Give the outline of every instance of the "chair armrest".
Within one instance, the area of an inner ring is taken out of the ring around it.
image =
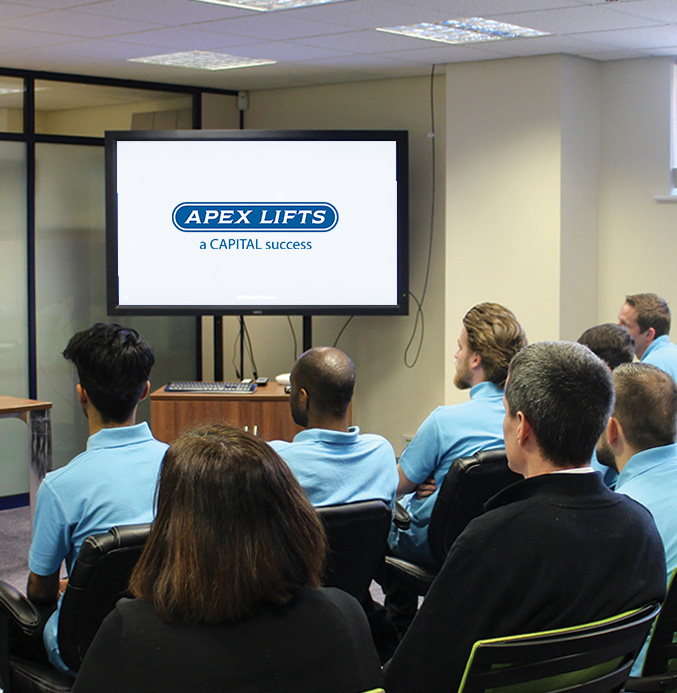
[[[0,580],[0,610],[10,618],[25,634],[30,635],[34,634],[38,630],[40,623],[40,614],[34,605],[17,589],[9,583]]]
[[[410,514],[404,506],[399,501],[395,501],[393,509],[393,522],[398,529],[403,530],[409,530],[411,518]]]

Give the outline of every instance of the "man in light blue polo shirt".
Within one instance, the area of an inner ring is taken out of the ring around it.
[[[398,484],[398,476],[394,451],[391,444],[382,436],[373,434],[361,434],[358,426],[348,426],[348,412],[355,385],[355,368],[350,358],[339,349],[327,347],[315,347],[302,354],[293,367],[290,378],[291,386],[290,403],[291,413],[295,422],[306,429],[295,436],[293,442],[278,440],[269,443],[291,468],[313,505],[322,506],[374,499],[381,499],[389,503],[393,502]]]
[[[597,460],[619,471],[615,490],[632,498],[648,508],[653,517],[664,545],[668,577],[677,566],[677,432],[677,385],[665,372],[652,365],[636,363],[620,366],[613,371],[616,399],[614,412],[597,446]],[[632,669],[632,676],[640,676],[647,646],[646,642]]]
[[[75,364],[78,373],[77,396],[90,425],[87,449],[65,466],[47,474],[38,491],[29,561],[28,597],[34,602],[48,607],[55,604],[61,593],[60,576],[61,565],[64,561],[69,575],[84,540],[93,533],[104,532],[117,525],[144,523],[153,520],[153,498],[160,467],[167,445],[154,439],[146,422],[134,425],[138,403],[147,396],[150,385],[148,379],[154,360],[152,348],[136,331],[116,324],[99,323],[73,336],[64,352],[64,357]],[[58,606],[45,625],[43,637],[49,659],[57,669],[71,674],[61,659],[57,640]]]
[[[618,323],[627,327],[635,343],[635,354],[641,362],[656,366],[668,373],[677,381],[677,345],[669,341],[669,335],[671,323],[671,313],[667,303],[663,298],[653,293],[639,293],[632,295],[628,295],[618,314]]]
[[[524,331],[512,312],[499,304],[486,302],[474,306],[464,317],[456,354],[456,372],[454,382],[459,389],[470,389],[470,400],[462,404],[439,407],[430,414],[400,458],[398,468],[400,478],[397,492],[409,494],[403,501],[412,518],[409,530],[401,530],[393,525],[389,541],[390,549],[394,555],[420,563],[433,564],[427,541],[428,526],[438,490],[455,458],[471,455],[481,450],[504,447],[502,423],[506,412],[503,402],[503,390],[510,360],[527,342]]]

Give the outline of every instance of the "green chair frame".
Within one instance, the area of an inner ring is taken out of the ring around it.
[[[591,693],[614,693],[623,691],[633,663],[648,634],[652,624],[660,609],[660,604],[653,603],[644,607],[592,623],[538,633],[531,633],[479,641],[473,646],[458,693],[562,693],[572,691]]]

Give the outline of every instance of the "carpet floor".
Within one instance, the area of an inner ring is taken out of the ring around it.
[[[0,578],[13,585],[23,592],[25,591],[28,573],[28,551],[30,546],[31,536],[30,510],[27,506],[0,511]]]

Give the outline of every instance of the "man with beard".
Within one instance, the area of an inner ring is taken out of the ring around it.
[[[427,542],[428,526],[438,490],[455,458],[472,455],[479,451],[504,447],[502,424],[505,413],[503,391],[509,364],[514,355],[527,344],[525,332],[511,311],[499,304],[486,302],[472,307],[464,317],[456,354],[456,371],[454,382],[458,389],[470,389],[470,400],[460,405],[441,406],[434,410],[422,424],[413,440],[401,455],[398,466],[399,476],[398,493],[410,494],[402,501],[411,516],[410,529],[402,530],[393,525],[389,539],[389,546],[394,555],[418,563],[434,565]]]
[[[620,473],[614,490],[632,498],[648,508],[653,516],[664,545],[668,575],[677,567],[677,514],[674,507],[677,502],[677,446],[676,442],[677,386],[667,373],[649,364],[633,364],[620,366],[613,371],[616,399],[614,411],[597,446],[597,460]],[[646,652],[646,644],[633,665],[632,676],[640,675]]]
[[[337,348],[316,347],[310,349],[299,357],[291,372],[290,409],[295,423],[307,429],[295,435],[293,442],[278,440],[270,443],[293,471],[314,506],[323,506],[375,499],[393,502],[398,482],[398,476],[394,451],[391,444],[381,436],[373,434],[361,434],[358,426],[349,426],[349,407],[355,387],[355,368],[350,358]]]

